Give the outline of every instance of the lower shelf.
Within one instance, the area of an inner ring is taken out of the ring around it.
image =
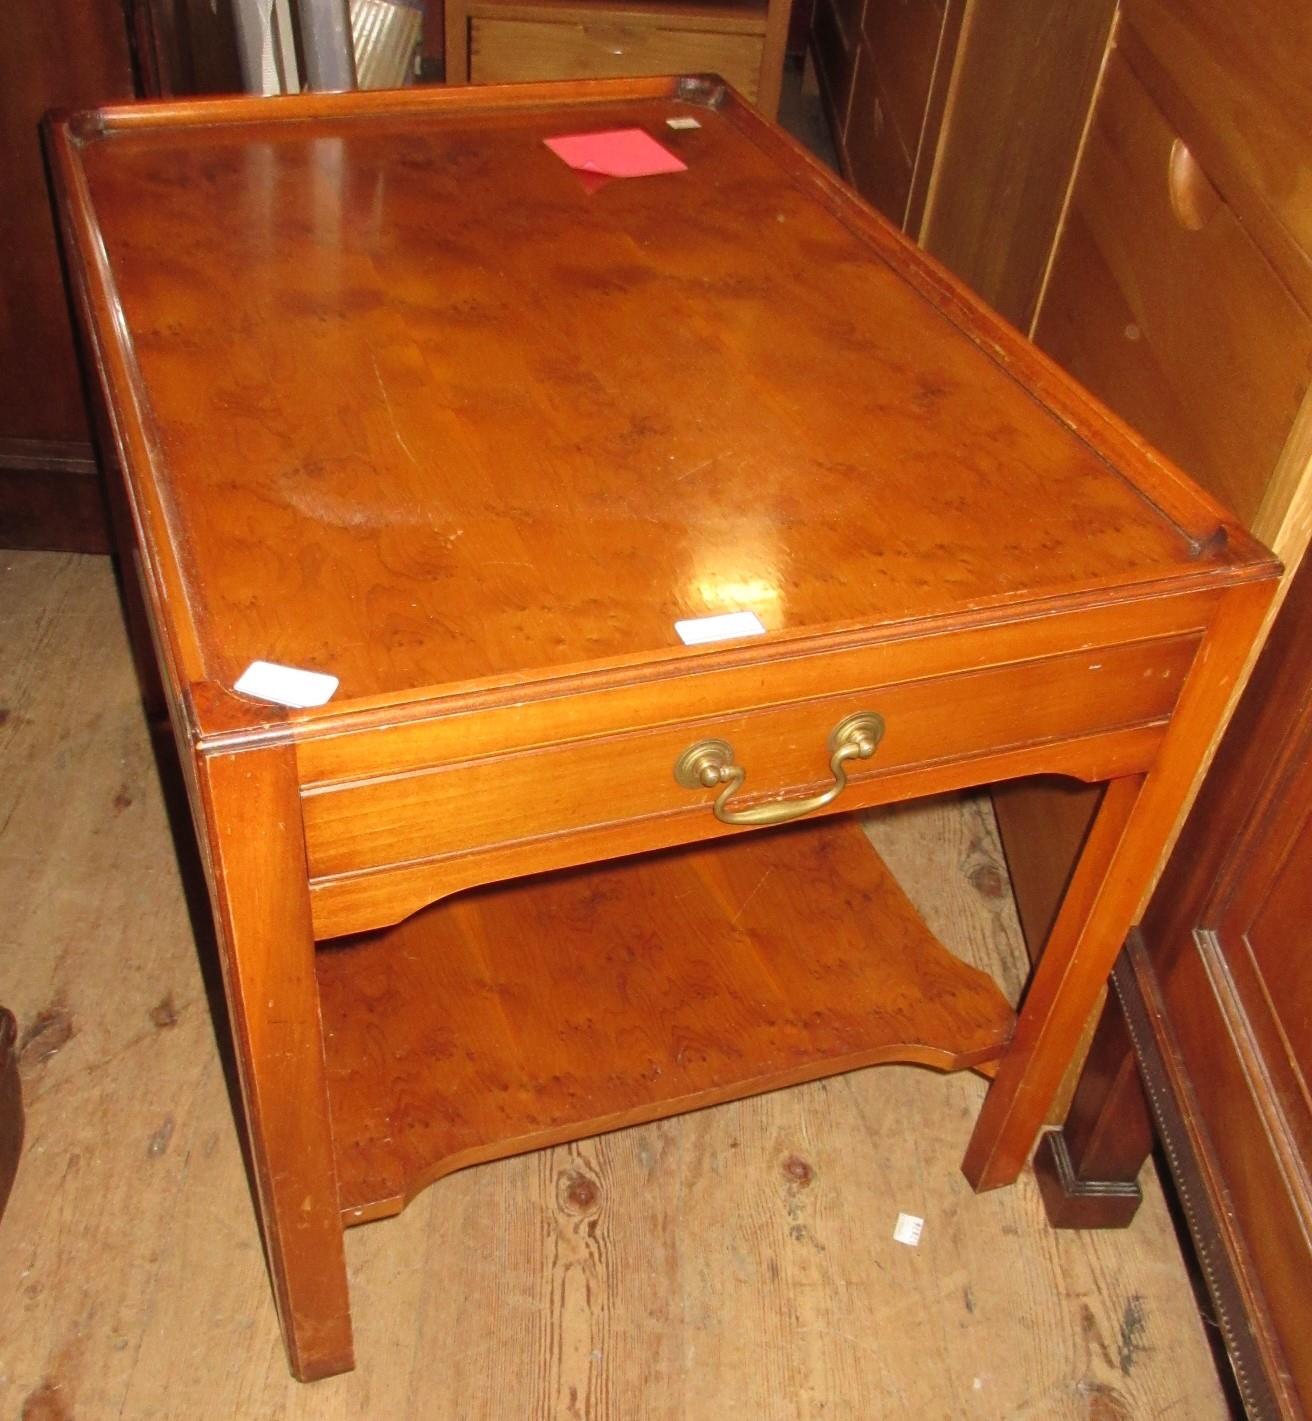
[[[1014,1026],[1014,1012],[990,977],[955,958],[929,931],[855,821],[832,820],[475,890],[436,904],[395,927],[335,942],[317,953],[329,1086],[344,1221],[354,1223],[396,1212],[426,1184],[457,1168],[873,1064],[902,1060],[945,1070],[987,1066],[1001,1058]]]

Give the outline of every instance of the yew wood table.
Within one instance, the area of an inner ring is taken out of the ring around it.
[[[426,1183],[463,1165],[889,1059],[993,1075],[963,1166],[980,1190],[1017,1177],[1272,594],[1274,562],[1237,524],[718,81],[690,79],[147,105],[59,117],[49,131],[69,266],[125,489],[129,536],[209,877],[272,1277],[293,1371],[308,1379],[353,1365],[342,1226],[398,1211]],[[845,811],[1042,771],[1109,783],[1065,904],[1020,1010],[930,937]],[[661,175],[588,184],[542,143],[549,136],[638,127],[687,165]],[[288,710],[233,690],[256,659],[338,676],[327,704]],[[762,633],[685,645],[675,623],[754,613]]]

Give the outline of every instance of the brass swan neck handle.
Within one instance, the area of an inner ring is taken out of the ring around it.
[[[773,802],[745,808],[732,808],[730,801],[746,779],[746,769],[736,763],[732,747],[723,740],[709,739],[692,744],[681,754],[674,767],[675,781],[689,789],[721,788],[712,807],[717,820],[732,826],[765,826],[783,824],[815,812],[834,802],[847,785],[846,765],[850,760],[871,758],[884,734],[884,720],[878,713],[863,711],[847,716],[835,726],[829,737],[830,767],[835,783],[817,794],[802,799]]]

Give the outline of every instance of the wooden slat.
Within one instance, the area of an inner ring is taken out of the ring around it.
[[[1033,313],[1054,240],[1115,7],[1111,0],[1027,0],[1003,6],[980,4],[970,7],[959,47],[958,67],[920,232],[921,244],[1011,322],[1026,330]]]

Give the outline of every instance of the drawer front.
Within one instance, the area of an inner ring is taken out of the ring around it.
[[[763,49],[762,35],[667,28],[652,20],[616,13],[583,20],[540,21],[474,16],[470,22],[470,78],[475,83],[606,77],[649,76],[689,72],[717,72],[753,102],[757,98]]]
[[[878,67],[867,43],[859,43],[854,84],[844,137],[844,146],[853,185],[862,196],[900,228],[904,225],[912,177],[912,161],[891,120],[889,104],[878,77]]]
[[[1308,382],[1312,327],[1231,211],[1177,146],[1177,136],[1121,55],[1112,55],[1035,332],[1037,342],[1251,526]]]
[[[851,763],[849,787],[830,806],[837,812],[917,791],[889,787],[897,777],[965,761],[1166,722],[1198,643],[1195,633],[888,685],[870,685],[693,720],[500,754],[358,782],[323,785],[304,792],[303,811],[313,896],[323,903],[361,876],[433,864],[429,882],[462,887],[486,877],[479,857],[512,845],[548,845],[536,868],[578,861],[558,841],[577,835],[616,834],[611,853],[695,840],[721,831],[711,809],[714,792],[676,784],[674,763],[689,746],[712,737],[729,743],[748,776],[734,800],[749,804],[814,795],[832,783],[827,742],[831,729],[852,712],[873,711],[884,717],[885,733],[872,759]],[[365,925],[339,913],[331,918],[331,931]],[[408,905],[413,908],[439,894],[431,892]]]
[[[1307,310],[1312,308],[1312,206],[1307,193],[1308,135],[1312,128],[1312,106],[1309,102],[1308,57],[1312,50],[1312,12],[1306,4],[1269,0],[1256,4],[1236,4],[1218,0],[1121,0],[1121,40],[1151,91],[1199,147],[1199,157],[1223,170],[1226,189],[1241,206],[1245,222]]]

